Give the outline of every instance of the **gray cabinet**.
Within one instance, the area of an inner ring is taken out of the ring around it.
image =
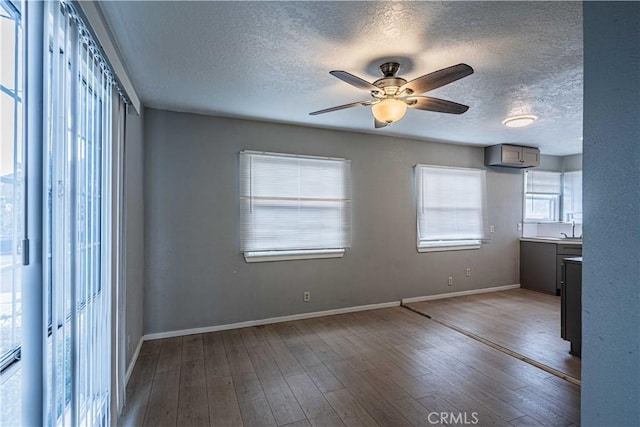
[[[537,291],[556,295],[556,271],[557,255],[556,244],[552,243],[520,241],[520,287]]]
[[[561,334],[562,338],[571,342],[570,354],[581,357],[581,349],[582,327],[581,321],[582,307],[581,303],[582,289],[581,278],[582,280],[582,257],[578,258],[565,258],[563,268],[562,294],[561,307]]]
[[[485,164],[489,166],[498,166],[522,168],[535,166],[539,166],[540,162],[540,153],[538,148],[505,144],[499,144],[485,148]]]
[[[521,157],[522,163],[528,166],[540,166],[540,152],[538,148],[522,147],[522,152]]]
[[[577,257],[582,255],[582,245],[566,245],[558,244],[557,247],[556,279],[556,294],[561,296],[561,290],[563,278],[562,275],[562,266],[564,258],[573,257]]]
[[[530,289],[554,295],[561,295],[562,275],[562,268],[563,260],[568,257],[574,257],[582,255],[582,246],[574,244],[564,244],[560,242],[520,241],[520,283],[523,288]]]

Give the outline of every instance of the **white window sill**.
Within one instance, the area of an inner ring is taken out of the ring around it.
[[[444,241],[440,242],[435,242],[423,243],[417,247],[417,251],[421,253],[424,252],[457,251],[458,250],[468,250],[479,249],[481,246],[481,242],[477,240],[471,240],[467,241],[463,241],[449,242]]]
[[[245,261],[249,263],[258,262],[265,262],[278,261],[312,259],[335,258],[343,258],[345,251],[344,249],[319,249],[317,250],[302,250],[280,251],[264,251],[246,252],[244,253]]]

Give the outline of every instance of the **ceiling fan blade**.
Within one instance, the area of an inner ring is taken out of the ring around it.
[[[377,120],[374,116],[374,125],[376,129],[379,128],[385,127],[389,124],[388,123],[381,121]]]
[[[456,65],[445,68],[425,75],[417,78],[407,83],[400,87],[399,92],[407,89],[411,90],[413,94],[418,94],[433,90],[453,82],[469,75],[474,72],[473,68],[466,64],[461,63]]]
[[[347,72],[338,70],[333,70],[335,71],[330,71],[330,74],[357,88],[362,89],[368,91],[380,91],[380,89],[372,84],[354,75]]]
[[[316,111],[309,113],[309,115],[317,115],[326,113],[340,110],[358,106],[367,106],[372,104],[372,101],[360,101],[348,104],[338,106],[325,109]]]
[[[467,111],[469,107],[465,105],[446,100],[431,97],[421,96],[412,96],[408,97],[400,98],[407,103],[410,108],[452,114],[461,114]]]

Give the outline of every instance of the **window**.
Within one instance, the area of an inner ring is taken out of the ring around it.
[[[340,257],[350,245],[351,211],[350,180],[350,162],[344,159],[326,158],[243,151],[240,155],[240,218],[241,248],[247,262],[310,258]]]
[[[485,234],[486,194],[485,171],[477,169],[448,168],[435,166],[415,165],[415,184],[417,211],[417,246],[419,252],[468,249],[478,249]]]
[[[557,172],[533,171],[525,171],[525,222],[558,222],[562,221],[582,223],[582,171],[561,173]]]
[[[562,174],[557,172],[529,171],[525,171],[525,214],[524,218],[525,222],[557,222],[560,218],[560,202],[562,191]]]
[[[565,172],[563,175],[563,194],[562,199],[563,221],[571,222],[582,223],[582,171],[577,171],[575,172]]]
[[[23,96],[22,83],[22,33],[20,4],[0,0],[0,370],[1,374],[0,387],[0,425],[21,425],[21,375],[19,361],[21,348],[22,320],[22,259],[21,246],[24,235],[24,206],[22,100]]]

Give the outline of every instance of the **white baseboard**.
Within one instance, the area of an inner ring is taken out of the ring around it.
[[[166,338],[189,335],[213,332],[278,323],[340,314],[377,309],[398,306],[402,303],[399,301],[393,301],[384,303],[364,305],[316,312],[304,313],[278,317],[240,322],[236,323],[197,328],[149,334],[143,336],[144,341]]]
[[[521,284],[514,284],[512,285],[507,285],[495,287],[472,290],[470,290],[455,292],[440,294],[424,296],[402,299],[402,304],[424,301],[440,299],[462,296],[470,295],[493,292],[508,290],[513,289],[520,288]]]
[[[125,382],[125,387],[127,385],[131,375],[140,352],[144,339],[144,337],[141,337],[138,343],[135,351],[126,371]]]

